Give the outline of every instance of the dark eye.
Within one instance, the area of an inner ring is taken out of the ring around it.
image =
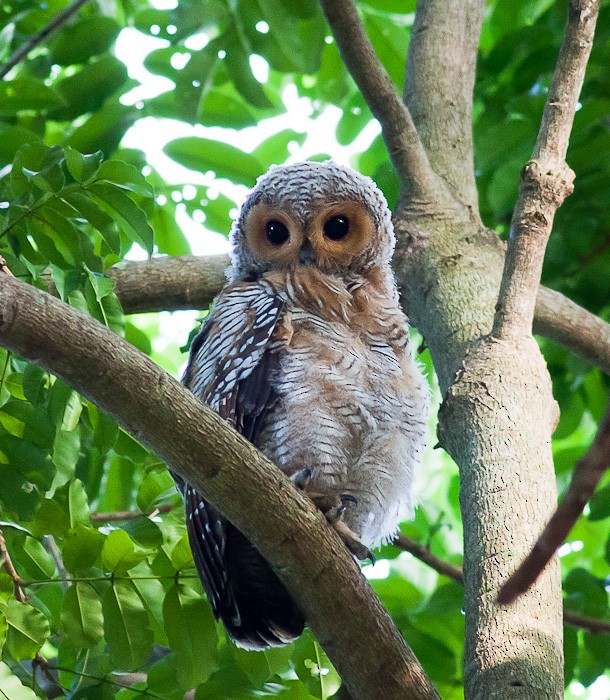
[[[268,240],[274,245],[280,246],[289,239],[289,231],[285,224],[277,220],[269,220],[266,225],[266,235]]]
[[[349,231],[349,220],[347,216],[343,215],[336,215],[327,220],[324,225],[324,233],[326,237],[332,240],[339,240],[345,237]]]

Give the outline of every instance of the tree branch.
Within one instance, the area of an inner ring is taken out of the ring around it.
[[[126,314],[152,311],[207,308],[226,282],[224,272],[231,262],[225,254],[205,257],[186,256],[160,257],[144,262],[126,262],[120,267],[112,267],[107,273],[115,280],[117,293]]]
[[[564,162],[576,106],[592,44],[599,7],[599,0],[570,0],[567,25],[551,87],[548,94],[537,139],[531,159],[522,172],[520,189],[512,220],[512,230],[507,252],[492,336],[501,339],[514,339],[528,335],[531,331],[544,254],[556,211],[566,197],[572,192],[574,174]]]
[[[410,200],[429,203],[438,198],[441,191],[440,182],[431,167],[409,111],[399,96],[393,83],[374,50],[367,36],[352,0],[319,0],[345,64],[358,86],[371,111],[381,124],[383,136],[390,157],[400,179],[403,192]]]
[[[92,522],[100,522],[104,523],[115,522],[119,522],[133,520],[143,516],[148,518],[152,518],[160,514],[164,514],[169,512],[175,507],[171,505],[163,505],[148,514],[145,513],[140,510],[120,511],[110,512],[97,512],[91,513],[91,518]]]
[[[534,332],[558,343],[574,354],[578,355],[610,375],[610,325],[594,314],[585,309],[558,292],[540,285],[536,302],[533,328]]]
[[[588,451],[578,462],[575,468],[570,486],[563,500],[551,518],[529,554],[518,568],[502,586],[498,595],[498,603],[505,605],[512,602],[533,584],[565,539],[584,509],[605,471],[610,465],[610,410],[601,425],[593,443]]]
[[[57,30],[64,26],[68,19],[78,11],[88,0],[77,0],[53,17],[50,22],[15,51],[4,64],[0,65],[0,79],[3,79],[10,71],[14,67],[26,57],[32,49],[39,45]]]
[[[429,548],[404,535],[398,535],[392,542],[397,548],[408,552],[440,574],[458,583],[463,585],[463,572],[461,567],[451,564],[431,553]],[[610,634],[610,621],[603,620],[582,615],[571,610],[564,609],[563,614],[564,624],[593,633],[599,633]]]
[[[404,88],[404,98],[425,148],[433,170],[448,183],[456,197],[469,208],[473,216],[478,217],[478,197],[474,174],[472,123],[473,90],[476,72],[478,43],[485,5],[485,0],[419,0],[409,43]]]
[[[463,575],[462,568],[449,563],[432,554],[429,547],[425,546],[406,536],[399,534],[394,538],[393,543],[397,548],[410,553],[418,559],[440,574],[457,582],[463,584]]]
[[[217,415],[144,355],[93,319],[45,293],[5,275],[0,275],[0,344],[56,374],[108,414],[198,490],[250,539],[272,566],[291,593],[352,694],[359,698],[438,698],[434,688],[345,547],[309,499],[295,489],[281,471]]]

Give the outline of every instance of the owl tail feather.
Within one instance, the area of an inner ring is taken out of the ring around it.
[[[266,561],[247,538],[192,489],[188,487],[186,495],[187,532],[198,572],[216,618],[222,620],[229,635],[239,647],[253,650],[285,645],[300,635],[304,627],[303,617],[285,588]]]

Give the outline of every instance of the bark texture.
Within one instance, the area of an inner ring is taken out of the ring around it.
[[[260,550],[293,596],[355,699],[412,698],[425,700],[439,698],[419,664],[338,536],[327,524],[324,517],[273,464],[212,411],[141,352],[91,318],[43,292],[0,273],[0,344],[50,371],[102,409],[188,481],[233,522]]]
[[[472,134],[472,95],[476,71],[476,61],[470,60],[477,50],[479,29],[482,23],[484,4],[476,0],[464,0],[459,5],[445,0],[420,0],[410,39],[404,94],[404,100],[409,109],[434,171],[445,180],[458,200],[470,209],[474,216],[478,216],[478,196],[475,182]],[[458,63],[455,58],[467,59]]]
[[[562,606],[559,568],[556,560],[536,586],[516,606],[500,607],[495,604],[497,590],[511,568],[531,547],[555,506],[556,498],[550,438],[557,418],[547,370],[533,338],[514,343],[489,338],[477,345],[467,356],[456,380],[447,392],[441,413],[439,436],[441,443],[459,464],[461,477],[460,496],[464,530],[464,571],[466,616],[465,695],[469,698],[561,698],[563,694]]]
[[[209,306],[226,281],[224,272],[231,262],[226,254],[199,258],[192,256],[160,257],[147,262],[128,262],[110,269],[107,274],[115,280],[115,290],[126,314],[161,310],[204,309]]]

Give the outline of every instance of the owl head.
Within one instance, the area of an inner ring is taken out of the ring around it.
[[[260,178],[244,203],[231,232],[232,264],[228,271],[230,281],[254,277],[270,270],[286,269],[302,265],[312,265],[329,274],[362,274],[374,266],[386,265],[390,262],[395,242],[390,212],[383,194],[371,179],[332,161],[320,162],[302,162],[290,165],[274,166]]]

